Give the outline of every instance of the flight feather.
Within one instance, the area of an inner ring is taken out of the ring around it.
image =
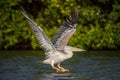
[[[78,21],[78,10],[75,8],[74,7],[71,11],[71,15],[72,19],[70,20],[67,16],[65,19],[63,23],[57,33],[54,37],[53,39],[53,43],[57,50],[64,50],[64,49],[68,42],[71,37],[76,30],[76,26]]]
[[[34,34],[38,42],[45,51],[54,50],[55,49],[52,43],[51,41],[50,43],[50,41],[44,32],[33,20],[29,18],[27,14],[23,11],[22,12],[23,16],[24,15],[28,22],[32,31]]]

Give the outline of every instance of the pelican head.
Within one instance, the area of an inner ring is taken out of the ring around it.
[[[82,49],[69,46],[66,46],[66,49],[71,51],[74,52],[78,52],[87,51],[83,49]]]

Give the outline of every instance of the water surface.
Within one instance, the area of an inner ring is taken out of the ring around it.
[[[120,51],[90,51],[79,53],[75,53],[73,57],[70,59],[62,63],[62,66],[70,70],[70,72],[66,73],[55,73],[53,69],[49,65],[38,63],[43,60],[44,60],[44,53],[40,51],[0,51],[0,80],[119,80],[120,78]]]

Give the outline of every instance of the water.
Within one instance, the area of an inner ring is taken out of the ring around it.
[[[62,66],[70,70],[70,72],[64,73],[57,73],[48,65],[39,63],[39,61],[44,60],[44,56],[43,52],[39,51],[0,51],[0,80],[120,80],[120,51],[89,51],[81,53],[75,53],[73,57],[70,59],[62,63]]]

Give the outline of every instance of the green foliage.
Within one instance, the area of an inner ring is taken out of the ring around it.
[[[119,49],[120,47],[120,34],[119,36],[120,30],[120,1],[118,0],[112,0],[114,1],[106,0],[93,0],[95,1],[85,0],[87,1],[81,0],[78,1],[74,0],[25,0],[27,1],[21,0],[17,0],[15,1],[11,0],[7,1],[1,0],[0,3],[0,29],[0,49],[17,49],[21,48],[28,49],[39,49],[39,45],[37,44],[36,40],[29,27],[29,25],[22,14],[21,13],[19,8],[22,6],[31,18],[40,26],[44,29],[45,32],[49,37],[51,41],[53,37],[62,23],[64,19],[65,16],[68,15],[70,16],[70,12],[72,7],[76,7],[79,11],[79,22],[77,28],[77,30],[74,35],[71,39],[68,44],[79,48],[90,49]]]

